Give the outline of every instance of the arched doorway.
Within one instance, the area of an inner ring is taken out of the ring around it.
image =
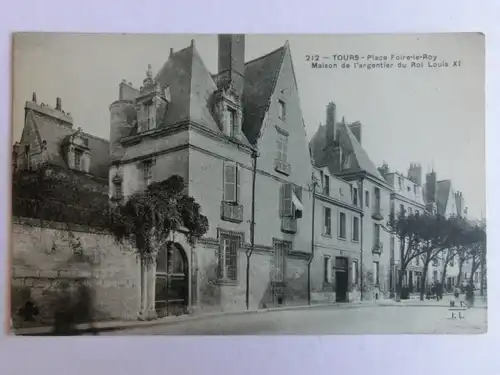
[[[189,293],[189,281],[188,262],[186,254],[182,246],[176,243],[175,242],[158,252],[156,271],[155,300],[155,308],[158,316],[161,317],[168,315],[179,315],[187,312]]]

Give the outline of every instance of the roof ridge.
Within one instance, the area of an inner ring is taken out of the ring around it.
[[[245,62],[245,67],[249,64],[251,64],[259,61],[262,59],[266,58],[275,53],[276,53],[281,50],[285,49],[285,46],[282,46],[266,54],[249,61]]]

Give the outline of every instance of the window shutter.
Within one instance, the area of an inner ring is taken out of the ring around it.
[[[241,176],[241,171],[239,167],[237,165],[236,168],[236,197],[235,201],[237,202],[241,202],[241,198],[240,200],[241,194],[240,196],[241,188],[240,180]]]
[[[224,163],[224,200],[232,202],[236,200],[236,168],[235,164],[231,163]]]

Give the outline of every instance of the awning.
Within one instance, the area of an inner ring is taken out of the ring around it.
[[[303,211],[304,209],[303,205],[297,197],[293,189],[292,190],[292,201],[294,205],[296,210],[298,210]]]

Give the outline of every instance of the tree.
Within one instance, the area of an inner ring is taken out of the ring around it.
[[[406,216],[404,212],[400,212],[397,217],[393,213],[385,229],[399,239],[399,270],[396,283],[396,300],[400,301],[401,298],[402,286],[406,270],[411,261],[421,254],[421,250],[419,246],[419,241],[418,232],[416,229],[420,220],[420,215],[416,214]]]
[[[183,233],[191,245],[208,231],[208,219],[201,212],[201,208],[194,198],[185,194],[185,185],[182,177],[175,175],[165,180],[150,184],[146,190],[134,193],[126,201],[110,207],[108,214],[109,221],[108,225],[111,232],[119,242],[126,240],[133,244],[143,263],[153,262],[159,248],[165,245],[169,251],[172,244],[171,234],[175,232]]]
[[[431,262],[438,258],[441,252],[447,248],[450,235],[449,227],[447,219],[440,215],[432,215],[426,214],[420,216],[415,229],[420,248],[420,254],[423,264],[420,292],[420,300],[424,300],[426,283],[429,266]]]

